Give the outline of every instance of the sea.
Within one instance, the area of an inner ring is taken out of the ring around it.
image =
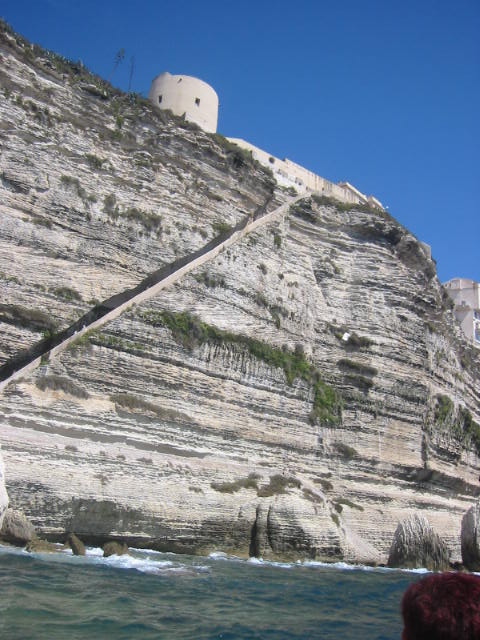
[[[88,548],[86,557],[76,557],[68,550],[52,554],[30,553],[16,548],[0,546],[0,640],[7,640],[211,640],[267,639],[272,640],[316,639],[329,640],[400,640],[402,628],[400,605],[402,595],[409,584],[421,578],[426,571],[412,572],[379,568],[315,562],[278,563],[259,560],[245,560],[219,553],[204,557],[179,555],[132,549],[130,555],[103,558],[101,548]]]

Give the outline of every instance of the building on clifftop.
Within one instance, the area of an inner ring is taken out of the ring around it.
[[[219,103],[217,94],[211,86],[198,78],[182,75],[173,75],[165,71],[153,79],[149,95],[150,101],[158,108],[172,111],[174,115],[183,117],[188,121],[195,123],[208,133],[215,133],[217,129]],[[251,153],[253,158],[271,170],[279,185],[286,187],[293,187],[299,193],[313,191],[345,203],[364,204],[383,210],[383,204],[373,196],[365,195],[348,182],[333,183],[286,158],[282,160],[240,138],[227,138],[232,142]]]
[[[217,128],[219,102],[217,94],[213,88],[205,82],[197,78],[184,75],[173,75],[164,71],[153,80],[149,94],[149,98],[153,104],[161,109],[170,109],[175,115],[185,117],[186,121],[194,122],[207,132],[215,133]]]
[[[229,141],[250,152],[259,163],[269,168],[280,185],[286,187],[293,187],[298,192],[313,191],[321,194],[329,198],[333,198],[342,202],[357,204],[366,204],[383,210],[384,208],[380,201],[373,196],[367,196],[347,182],[334,183],[312,172],[287,158],[282,160],[240,138],[228,138]]]
[[[473,342],[474,346],[480,348],[480,284],[472,280],[463,278],[454,278],[443,284],[454,304],[454,312],[456,317],[459,322],[464,333],[469,340]]]

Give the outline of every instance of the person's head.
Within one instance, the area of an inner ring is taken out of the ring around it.
[[[431,575],[409,586],[402,599],[402,612],[404,624],[402,640],[480,640],[480,578],[473,575],[454,572]]]

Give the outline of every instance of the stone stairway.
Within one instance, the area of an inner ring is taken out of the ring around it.
[[[23,355],[7,362],[0,369],[0,394],[9,383],[31,372],[45,360],[56,356],[89,331],[98,329],[119,316],[133,306],[141,303],[155,296],[165,288],[175,283],[191,271],[213,259],[220,253],[260,227],[286,214],[292,204],[309,196],[303,193],[293,197],[272,211],[259,216],[255,219],[247,218],[232,230],[219,236],[194,253],[160,269],[149,276],[133,289],[118,294],[101,303],[69,327],[58,334],[35,345]]]

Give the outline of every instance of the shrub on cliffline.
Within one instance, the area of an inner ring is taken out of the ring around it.
[[[214,344],[233,344],[247,350],[251,356],[263,362],[272,367],[283,369],[287,384],[291,385],[298,378],[310,384],[313,390],[313,404],[309,419],[312,424],[323,424],[336,425],[341,423],[343,402],[341,396],[334,388],[323,381],[320,373],[314,365],[308,361],[300,345],[293,351],[278,348],[264,342],[251,337],[222,330],[201,320],[187,312],[174,313],[166,310],[161,312],[148,310],[141,313],[139,317],[152,326],[165,326],[172,332],[174,339],[188,349],[208,342]]]

